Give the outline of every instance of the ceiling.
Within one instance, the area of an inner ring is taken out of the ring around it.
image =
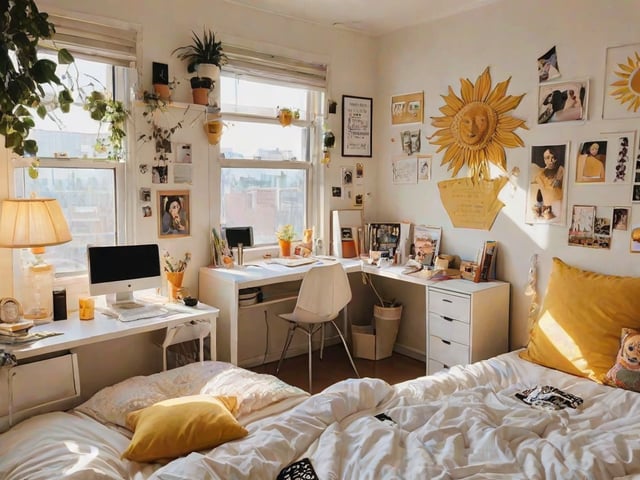
[[[230,3],[330,27],[352,30],[372,36],[380,36],[407,27],[436,20],[487,5],[499,0],[224,0]]]

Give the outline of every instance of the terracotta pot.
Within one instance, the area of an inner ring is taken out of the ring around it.
[[[200,105],[208,105],[209,99],[209,89],[205,88],[193,88],[192,91],[193,103]]]
[[[165,272],[166,274],[168,290],[168,295],[169,301],[174,302],[179,301],[181,296],[180,292],[182,288],[183,279],[184,275],[184,271],[180,272]]]
[[[291,256],[291,242],[292,241],[279,239],[280,255],[282,257],[287,257]]]
[[[154,93],[158,95],[159,99],[163,100],[164,101],[170,101],[171,99],[171,91],[168,84],[154,84],[153,87],[154,89]]]

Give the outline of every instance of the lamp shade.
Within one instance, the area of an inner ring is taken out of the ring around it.
[[[0,217],[0,247],[17,248],[40,247],[62,244],[71,241],[71,235],[61,208],[57,200],[48,198],[31,198],[27,199],[3,199]]]

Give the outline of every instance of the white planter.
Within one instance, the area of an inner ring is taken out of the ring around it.
[[[209,95],[209,105],[220,107],[220,69],[217,65],[211,64],[203,64],[198,65],[196,70],[197,76],[202,77],[206,77],[212,79],[214,83],[213,89],[211,91]]]

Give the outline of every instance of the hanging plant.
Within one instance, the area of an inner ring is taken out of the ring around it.
[[[93,91],[85,98],[84,109],[90,113],[91,118],[100,122],[97,141],[95,147],[96,152],[107,153],[110,160],[119,161],[123,160],[124,156],[124,150],[123,143],[126,136],[125,125],[129,115],[122,102],[115,100],[101,92]],[[107,124],[109,133],[106,139],[100,136],[100,131],[103,124]]]
[[[175,132],[183,127],[183,123],[190,106],[185,109],[182,119],[172,126],[168,127],[161,126],[157,121],[156,116],[167,111],[167,102],[163,100],[156,94],[145,91],[143,95],[143,99],[145,104],[145,110],[142,115],[150,129],[150,133],[143,133],[138,136],[138,141],[145,143],[151,141],[155,142],[156,147],[170,144],[172,137]]]

